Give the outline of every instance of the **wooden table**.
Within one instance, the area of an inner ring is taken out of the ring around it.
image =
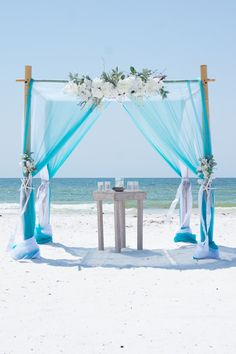
[[[146,193],[143,191],[136,190],[138,191],[125,191],[121,192],[109,191],[97,191],[93,193],[94,198],[97,203],[98,234],[98,250],[104,250],[103,213],[103,201],[114,201],[114,216],[115,238],[115,248],[116,252],[120,252],[122,248],[126,248],[126,241],[125,218],[125,201],[132,200],[137,201],[137,249],[142,251],[143,247],[143,200],[146,199]]]

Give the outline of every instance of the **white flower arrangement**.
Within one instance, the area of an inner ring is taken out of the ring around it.
[[[69,80],[64,89],[64,93],[78,96],[81,100],[81,105],[92,104],[99,105],[104,98],[110,99],[114,99],[121,101],[128,97],[132,96],[140,98],[159,95],[163,98],[167,98],[168,91],[165,89],[163,81],[166,77],[163,75],[156,75],[156,73],[148,69],[144,69],[139,73],[134,67],[130,67],[130,72],[126,75],[116,67],[109,73],[103,72],[100,78],[96,78],[92,80],[89,76],[83,76],[79,78],[78,74],[69,74]]]
[[[213,156],[213,155],[209,156],[206,156],[202,158],[199,159],[200,163],[200,167],[199,165],[197,169],[198,176],[201,180],[202,178],[207,181],[209,181],[208,182],[212,180],[215,168],[217,164]]]
[[[32,153],[32,152],[28,154],[25,153],[21,155],[21,160],[20,164],[22,168],[23,172],[24,175],[28,176],[30,174],[36,169],[35,166],[33,158],[31,157]]]

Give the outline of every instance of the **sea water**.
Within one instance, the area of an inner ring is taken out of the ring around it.
[[[58,207],[69,206],[72,208],[79,204],[81,208],[88,208],[94,204],[93,195],[93,191],[97,190],[97,183],[100,181],[110,181],[112,187],[116,181],[112,178],[56,178],[51,181],[52,193],[52,203],[58,205]],[[169,208],[172,201],[175,197],[178,186],[180,182],[180,178],[125,178],[125,187],[128,181],[138,181],[140,189],[144,190],[147,194],[147,199],[144,204],[145,209],[164,209]],[[236,178],[217,178],[214,182],[216,207],[236,207]],[[0,205],[8,204],[17,205],[19,201],[19,197],[20,179],[10,178],[0,178]],[[191,179],[193,191],[194,207],[197,207],[197,194],[199,187],[196,179]],[[35,178],[34,182],[35,192],[40,183],[39,179]],[[132,208],[134,205],[131,201],[127,206]]]

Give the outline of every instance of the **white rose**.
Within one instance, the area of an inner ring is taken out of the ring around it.
[[[78,95],[78,85],[75,83],[71,81],[69,82],[68,82],[64,88],[63,92],[67,94]]]
[[[85,78],[84,81],[85,86],[86,84],[87,89],[91,89],[92,84],[92,80]]]
[[[112,85],[111,89],[109,93],[110,94],[105,97],[112,99],[117,99],[119,96],[117,88]]]
[[[101,98],[104,96],[102,90],[99,88],[92,88],[92,93],[93,97],[100,99]]]
[[[124,78],[126,79],[120,80],[119,81],[117,85],[117,88],[118,94],[122,95],[126,95],[130,93],[130,82],[129,78]]]
[[[148,95],[152,96],[157,94],[159,90],[159,84],[155,79],[151,78],[146,82],[145,87],[145,93]]]
[[[157,77],[152,79],[156,82],[157,91],[160,91],[161,88],[164,88],[164,84],[162,80],[159,80],[161,79]]]
[[[87,88],[86,84],[84,83],[80,85],[79,84],[78,90],[78,94],[80,98],[84,101],[87,101],[91,96],[91,90]]]
[[[111,98],[114,93],[114,85],[112,83],[108,82],[103,82],[102,89],[103,95],[108,98]]]
[[[86,91],[82,92],[81,92],[79,96],[80,97],[82,101],[88,101],[89,100],[91,96],[90,92]]]
[[[103,89],[104,81],[98,78],[95,78],[92,83],[92,89],[91,87],[92,93],[92,95],[97,98],[102,98],[104,96],[103,93]]]
[[[132,76],[131,76],[127,78],[127,83],[129,87],[129,90],[132,90],[132,88],[137,86],[136,79],[136,77]]]
[[[139,96],[143,96],[145,92],[145,86],[142,80],[140,79],[142,78],[136,77],[138,78],[133,77],[135,78],[132,78],[131,82],[130,91],[131,94],[138,97]]]

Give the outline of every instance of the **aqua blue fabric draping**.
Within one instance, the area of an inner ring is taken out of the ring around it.
[[[35,220],[34,195],[32,187],[32,178],[28,179],[24,178],[22,180],[22,187],[20,191],[20,205],[22,222],[24,238],[26,240],[30,238],[31,238],[34,233],[35,225]]]
[[[50,223],[50,181],[55,175],[59,169],[72,152],[91,128],[99,116],[101,112],[96,109],[93,113],[89,115],[82,124],[75,131],[72,139],[69,138],[60,149],[55,155],[47,164],[47,166],[43,170],[47,169],[48,175],[47,179],[42,179],[42,183],[38,191],[38,200],[43,199],[39,205],[39,207],[44,208],[43,212],[49,214],[44,216],[44,223],[41,219],[42,213],[38,213],[38,223],[35,232],[35,236],[38,243],[47,243],[52,241],[52,229]],[[65,105],[61,105],[60,114],[68,115],[68,108],[73,111],[75,104],[74,102],[70,102],[70,107],[69,104]],[[49,146],[51,137],[50,131],[54,125],[51,123],[47,130],[47,134],[44,139],[45,146]],[[103,109],[108,105],[107,101],[104,105]],[[45,227],[45,217],[48,222]],[[47,190],[44,190],[46,185],[47,183]],[[77,107],[78,109],[78,105],[76,102]],[[55,112],[52,113],[54,116]]]
[[[94,105],[90,106],[87,105],[82,108],[76,97],[64,94],[63,89],[66,84],[53,82],[45,83],[32,81],[31,88],[30,116],[31,130],[31,149],[35,163],[37,169],[33,172],[33,176],[40,172],[43,167],[47,165],[50,177],[53,177],[61,166],[71,153],[94,123],[101,113]],[[27,138],[27,133],[26,131],[24,142]]]
[[[204,229],[207,230],[208,237],[209,241],[209,246],[213,247],[211,248],[216,248],[216,246],[213,240],[214,219],[214,191],[211,191],[210,194],[210,212],[211,218],[209,223],[207,223],[207,194],[205,193],[203,193],[202,200],[201,199],[202,206],[201,204],[203,220],[204,225],[201,224],[200,230],[201,232],[201,241],[204,242],[205,240],[205,233]],[[208,231],[207,229],[208,227]]]
[[[201,81],[188,81],[180,83],[169,83],[165,85],[169,92],[168,97],[164,100],[160,97],[146,98],[142,100],[131,98],[122,104],[138,128],[153,147],[164,159],[178,175],[181,176],[180,162],[188,168],[196,175],[200,157],[211,155],[211,145],[210,134],[205,104],[203,87]],[[30,137],[32,156],[35,162],[35,171],[31,174],[35,177],[46,165],[49,173],[49,179],[53,177],[61,166],[92,126],[101,113],[94,105],[81,108],[76,98],[63,93],[64,83],[48,82],[36,82],[32,80],[30,85],[27,108],[27,117],[24,131],[23,152],[27,152],[27,142],[29,138],[29,131],[31,131]],[[34,211],[33,192],[27,192],[22,189],[23,196],[22,200],[28,199],[27,205],[23,207],[23,220],[24,240],[30,239],[34,223]],[[209,238],[213,243],[213,223],[214,209],[213,198],[211,198],[211,224]],[[202,225],[207,224],[209,219],[206,211],[210,208],[202,204]],[[104,107],[108,106],[109,102],[105,100]]]
[[[31,143],[33,154],[36,164],[36,170],[34,174],[38,173],[43,168],[48,170],[48,181],[53,178],[59,169],[77,146],[93,125],[101,113],[101,111],[107,107],[108,102],[104,102],[102,108],[96,109],[94,106],[81,108],[76,97],[68,96],[63,93],[64,83],[33,83],[32,98],[31,105],[35,106],[35,110],[31,109],[31,127],[33,139]],[[39,200],[44,198],[39,206],[44,208],[43,212],[49,214],[44,216],[44,223],[40,217],[43,214],[38,214],[38,222],[35,232],[35,236],[38,243],[46,243],[52,241],[52,232],[50,222],[50,182],[47,185],[47,191],[43,188],[39,189],[38,194]],[[43,180],[41,187],[45,187],[45,180]],[[45,226],[45,216],[48,222]]]
[[[101,113],[101,109],[98,110],[95,105],[82,107],[79,103],[77,98],[69,95],[64,94],[63,89],[66,84],[55,82],[35,82],[33,79],[30,84],[27,106],[27,111],[23,143],[23,152],[26,153],[28,139],[30,130],[30,137],[32,156],[35,163],[35,170],[32,175],[37,175],[46,165],[49,173],[49,178],[52,178],[92,126],[95,122]],[[35,220],[34,213],[33,192],[31,190],[31,195],[25,208],[23,215],[23,220],[24,240],[33,236],[32,230],[33,226],[28,233],[29,225],[34,225]],[[103,104],[103,108],[107,106],[108,102]]]
[[[156,97],[140,100],[134,98],[130,101],[126,101],[122,104],[138,128],[157,152],[161,155],[177,174],[181,176],[179,160],[195,174],[197,174],[197,168],[199,165],[199,158],[211,154],[211,143],[207,118],[204,101],[201,81],[194,82],[188,81],[180,83],[172,83],[166,84],[166,88],[169,92],[168,96],[165,100],[160,97]]]
[[[168,97],[164,100],[159,97],[155,97],[141,100],[134,98],[124,102],[123,105],[135,124],[151,145],[165,160],[176,173],[181,176],[180,162],[183,164],[196,175],[199,164],[199,159],[205,156],[210,156],[212,152],[210,132],[205,102],[203,86],[201,80],[197,81],[188,81],[180,83],[169,83],[164,86],[169,92]],[[207,207],[201,207],[201,222],[206,224],[209,217],[206,211]],[[214,214],[214,206],[213,197],[211,197],[211,208],[207,209],[211,211],[210,219],[213,226]],[[208,239],[213,241],[213,227],[212,225],[207,232],[209,232]],[[201,240],[205,240],[206,236],[203,232],[203,225],[201,225]],[[200,189],[200,193],[204,194],[213,192],[211,190],[207,191]],[[203,196],[203,202],[208,198]]]

